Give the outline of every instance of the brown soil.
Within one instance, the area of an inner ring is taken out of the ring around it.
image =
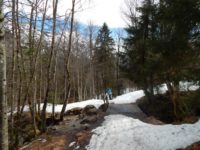
[[[36,139],[27,145],[24,145],[19,148],[21,150],[72,150],[76,149],[81,150],[85,150],[86,145],[88,145],[91,137],[92,136],[92,132],[90,131],[96,127],[103,121],[104,115],[105,114],[101,114],[98,118],[97,122],[90,124],[80,124],[80,120],[78,115],[70,116],[65,116],[64,121],[59,123],[60,124],[55,126],[49,127],[49,128],[47,133],[40,136]]]
[[[54,135],[42,135],[40,138],[34,141],[28,145],[25,146],[20,149],[23,150],[21,149],[26,150],[62,150],[66,149],[66,145],[68,145],[68,141],[66,137],[67,136],[61,135],[58,136]]]
[[[179,150],[200,150],[200,141],[198,142],[197,142],[189,146],[184,149],[176,149]]]

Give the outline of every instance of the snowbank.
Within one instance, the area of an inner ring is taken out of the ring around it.
[[[114,99],[109,102],[111,103],[120,104],[135,103],[137,100],[138,99],[144,96],[144,94],[143,90],[138,90],[140,91],[136,91],[132,92],[119,96]]]
[[[83,101],[74,103],[67,104],[66,111],[70,110],[74,108],[83,108],[88,105],[92,105],[96,107],[97,108],[98,108],[103,104],[103,100],[92,99],[92,100]],[[57,103],[55,106],[55,112],[61,112],[63,105],[61,104],[58,105]],[[46,112],[51,113],[52,111],[52,109],[53,105],[49,103],[47,105]],[[27,105],[24,109],[24,111],[29,111],[29,107]],[[40,108],[41,107],[42,110],[43,104],[41,104]]]
[[[139,91],[137,91],[125,94],[117,97],[112,100],[108,101],[111,103],[120,104],[135,103],[137,99],[142,97],[144,96],[144,92],[141,90]],[[66,111],[67,111],[74,108],[83,108],[88,105],[92,105],[96,107],[97,108],[98,108],[103,104],[103,100],[97,99],[91,99],[93,100],[89,100],[73,103],[67,104]],[[52,112],[52,108],[54,106],[50,103],[47,104],[46,112],[50,113]],[[61,112],[62,108],[63,105],[61,104],[57,105],[55,105],[55,112]],[[24,111],[29,111],[29,107],[27,104],[24,108]],[[40,107],[41,109],[42,110],[43,105],[42,103]]]
[[[139,120],[128,117],[121,115],[112,115],[105,117],[105,122],[103,122],[102,126],[97,128],[93,130],[93,135],[88,146],[87,145],[87,150],[126,150],[130,149],[141,150],[174,150],[178,148],[184,148],[189,145],[200,140],[200,121],[194,124],[172,125],[153,125],[144,123]]]

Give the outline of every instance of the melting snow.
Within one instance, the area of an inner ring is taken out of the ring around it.
[[[194,124],[172,125],[153,125],[142,122],[139,120],[128,117],[121,115],[112,115],[105,117],[105,122],[103,122],[102,126],[97,128],[93,130],[93,135],[88,146],[87,145],[87,150],[126,150],[130,149],[141,150],[174,150],[178,148],[184,148],[189,145],[200,140],[200,121]]]

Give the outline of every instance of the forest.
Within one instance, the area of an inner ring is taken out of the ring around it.
[[[58,13],[61,6],[58,0],[0,0],[0,52],[1,56],[0,67],[0,81],[1,85],[0,96],[0,150],[16,149],[20,144],[20,137],[24,126],[28,126],[28,130],[32,132],[32,139],[47,132],[49,119],[55,124],[64,120],[67,104],[84,101],[90,99],[104,99],[104,93],[106,88],[111,88],[113,91],[113,97],[119,96],[128,90],[143,90],[145,95],[139,103],[143,112],[147,113],[156,107],[161,107],[159,100],[167,99],[171,115],[171,120],[180,122],[189,116],[200,116],[200,94],[199,90],[200,82],[200,0],[125,0],[123,2],[126,7],[121,12],[126,20],[126,27],[122,28],[111,28],[105,21],[100,27],[91,21],[86,24],[81,23],[76,17],[82,11],[84,11],[83,7],[87,0],[71,0],[70,8],[66,10],[65,15],[61,15]],[[185,91],[181,91],[181,83],[186,83],[199,87],[195,91],[188,89]],[[167,92],[164,94],[159,90],[163,84],[167,86]],[[59,113],[54,109],[59,104],[63,106]],[[47,106],[52,103],[52,108],[51,113],[47,112]],[[28,116],[28,120],[24,121]]]

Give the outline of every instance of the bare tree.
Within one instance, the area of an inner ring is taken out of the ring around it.
[[[90,96],[91,94],[93,99],[95,96],[95,83],[94,68],[94,62],[93,58],[94,44],[93,45],[94,36],[95,28],[93,24],[92,23],[91,21],[88,25],[89,42],[89,51],[90,57],[89,55],[90,59],[90,73],[92,84],[90,91]]]
[[[75,4],[76,0],[72,0],[71,18],[70,27],[69,41],[68,46],[68,51],[65,53],[67,53],[66,57],[67,55],[65,62],[65,93],[66,91],[65,95],[64,102],[61,112],[60,116],[60,120],[63,120],[65,109],[66,111],[67,101],[70,94],[71,86],[70,80],[69,65],[69,60],[72,47],[72,38],[74,23],[74,18],[75,8]],[[68,88],[67,85],[67,81],[68,83]]]
[[[4,46],[4,27],[3,22],[4,24],[3,6],[3,0],[0,0],[0,48],[3,54],[3,55],[2,59],[0,63],[1,63],[1,75],[2,75],[0,80],[1,84],[1,91],[0,96],[1,94],[0,107],[0,119],[1,117],[0,124],[1,128],[0,129],[0,148],[3,150],[7,150],[9,149],[8,134],[8,124],[7,107],[7,90],[6,92],[7,86],[6,69],[6,50]]]
[[[120,74],[119,69],[120,71],[119,67],[119,63],[120,59],[119,61],[120,50],[122,46],[122,38],[124,37],[123,34],[123,30],[119,29],[116,31],[116,40],[117,48],[117,52],[116,56],[117,54],[116,58],[117,56],[116,60],[117,58],[116,67],[116,80],[117,90],[117,94],[120,95],[120,84],[119,80],[120,76],[119,77]]]
[[[46,92],[44,100],[44,103],[42,111],[42,131],[45,132],[46,130],[46,111],[47,103],[49,98],[50,86],[51,76],[51,72],[52,60],[54,51],[55,41],[56,26],[56,22],[57,8],[58,0],[53,0],[53,22],[52,37],[51,47],[49,59],[47,69],[47,85]]]
[[[12,38],[13,36],[12,41],[12,68],[11,73],[12,77],[11,86],[11,112],[10,119],[11,117],[11,137],[10,141],[11,141],[11,145],[13,145],[12,143],[14,142],[13,139],[13,135],[14,123],[14,119],[13,114],[15,103],[14,104],[15,100],[15,79],[16,63],[15,47],[16,46],[15,41],[15,24],[16,20],[15,17],[16,19],[15,14],[15,0],[12,0]]]

